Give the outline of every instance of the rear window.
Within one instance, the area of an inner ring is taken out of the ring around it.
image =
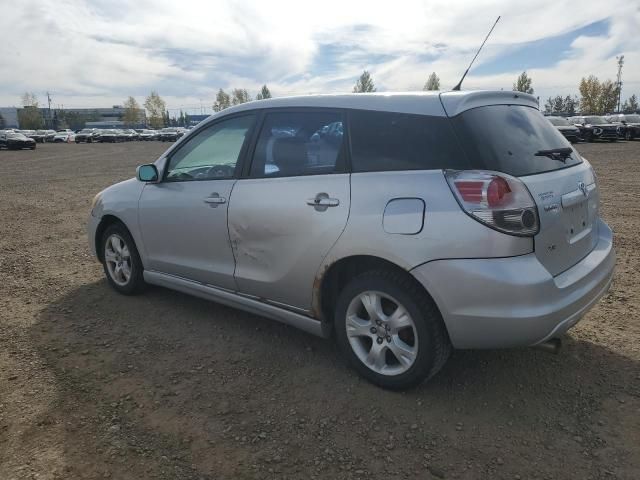
[[[461,144],[465,151],[473,169],[493,170],[516,176],[526,176],[561,169],[581,163],[581,158],[559,131],[535,108],[517,105],[495,105],[471,109],[451,119]],[[572,153],[566,157],[537,155],[541,151],[558,149],[561,148],[572,148]]]
[[[350,111],[349,118],[353,172],[361,172],[403,170],[453,169],[468,169],[468,164],[458,144],[448,118],[431,116],[369,111]]]

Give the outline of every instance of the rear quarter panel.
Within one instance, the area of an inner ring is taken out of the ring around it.
[[[407,270],[433,260],[448,258],[477,258],[508,257],[530,253],[533,249],[532,239],[507,235],[491,229],[471,218],[461,210],[450,189],[441,170],[409,171],[355,173],[351,175],[351,205],[348,222],[345,230],[328,255],[320,271],[336,261],[354,255],[369,255],[385,259]],[[387,233],[383,225],[383,215],[388,202],[402,198],[416,198],[424,201],[425,207],[423,227],[417,234]]]

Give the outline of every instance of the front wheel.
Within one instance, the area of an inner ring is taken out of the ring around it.
[[[441,315],[433,301],[412,278],[402,272],[379,270],[364,273],[353,278],[342,291],[337,302],[334,322],[338,345],[344,355],[359,374],[371,382],[383,388],[398,390],[413,387],[435,375],[442,367],[450,355],[451,347]]]
[[[118,292],[127,295],[131,295],[137,293],[143,289],[145,285],[143,277],[143,267],[137,249],[133,240],[126,228],[121,224],[113,224],[106,229],[103,235],[101,243],[101,248],[103,263],[105,274],[110,285]]]

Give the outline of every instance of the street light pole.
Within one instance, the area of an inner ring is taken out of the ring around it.
[[[618,113],[621,113],[621,100],[622,78],[622,69],[624,62],[624,55],[616,56],[616,58],[618,67],[617,78],[618,100],[618,104],[617,109]]]

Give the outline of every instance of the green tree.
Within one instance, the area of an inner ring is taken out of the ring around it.
[[[578,97],[574,96],[567,95],[564,100],[564,112],[566,112],[567,116],[571,116],[576,115],[578,110],[579,104]]]
[[[240,88],[236,88],[232,90],[231,101],[232,105],[237,105],[251,101],[251,98],[248,93],[249,92],[245,89]]]
[[[144,106],[148,113],[148,122],[151,127],[157,129],[164,127],[164,113],[166,108],[166,104],[156,91],[152,91],[145,101]]]
[[[587,78],[582,78],[579,86],[580,98],[580,105],[581,113],[586,114],[599,114],[599,99],[601,95],[601,85],[597,77],[591,75]]]
[[[36,95],[32,92],[25,92],[21,98],[23,108],[18,111],[18,120],[21,129],[38,129],[42,128],[44,123],[42,115],[40,111],[38,101]]]
[[[374,83],[370,74],[366,69],[361,75],[354,86],[353,93],[360,93],[375,92],[376,90]]]
[[[189,126],[190,124],[190,117],[188,113],[185,113],[184,116],[184,126]]]
[[[272,98],[272,97],[271,93],[266,84],[261,88],[261,90],[256,96],[256,100],[260,100]]]
[[[440,88],[440,80],[436,73],[432,71],[432,73],[428,78],[423,88],[423,90],[428,91],[438,91]]]
[[[562,96],[558,95],[554,97],[549,97],[546,102],[544,107],[546,113],[559,113],[564,111],[564,100]]]
[[[181,108],[180,111],[178,119],[179,126],[185,127],[185,118],[184,113]]]
[[[614,112],[616,109],[618,101],[618,87],[615,83],[610,80],[606,80],[601,83],[601,94],[599,100],[599,110],[600,114],[605,114]]]
[[[216,100],[213,106],[213,111],[217,112],[221,111],[231,106],[231,99],[229,94],[225,92],[221,87],[216,95]]]
[[[137,125],[140,121],[140,106],[134,97],[130,96],[125,101],[123,105],[124,107],[123,121],[126,126],[131,127]]]
[[[625,101],[622,108],[624,113],[635,113],[639,110],[639,106],[637,97],[634,93]]]
[[[534,90],[532,87],[532,79],[528,76],[526,71],[523,71],[518,77],[516,81],[513,85],[513,91],[517,91],[530,94],[534,94]]]

